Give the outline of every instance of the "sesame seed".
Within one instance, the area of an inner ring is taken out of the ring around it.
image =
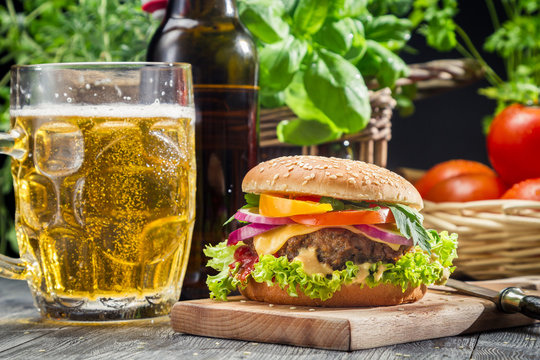
[[[302,183],[302,186],[305,186],[308,182],[308,180],[304,180]]]
[[[274,304],[269,304],[269,307],[274,307]]]
[[[328,177],[333,180],[337,179],[337,176],[333,174]]]
[[[259,170],[261,174],[264,170],[264,167],[262,167],[259,169]]]
[[[330,176],[332,174],[330,172],[326,171],[325,174],[326,176]]]
[[[240,300],[241,303],[246,303],[246,300],[242,300],[244,299]]]
[[[311,308],[307,310],[311,312],[316,311],[314,308]]]
[[[356,184],[356,180],[355,179],[351,177],[350,179],[349,177],[348,181],[347,179],[348,183],[352,184]]]
[[[296,309],[296,307],[292,306],[289,308],[292,310]]]
[[[290,174],[288,173],[284,173],[286,174],[281,175],[285,178],[289,177]]]
[[[337,173],[336,175],[339,177],[343,177],[343,173]]]

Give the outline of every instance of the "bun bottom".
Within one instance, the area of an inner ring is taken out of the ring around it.
[[[278,285],[272,286],[256,282],[251,279],[248,283],[245,289],[240,290],[243,296],[251,300],[259,301],[273,304],[288,305],[311,306],[338,307],[356,307],[379,306],[388,306],[414,302],[420,300],[428,290],[424,284],[417,287],[409,287],[403,292],[400,286],[388,284],[382,284],[371,288],[366,285],[362,287],[354,284],[342,286],[330,299],[323,301],[319,299],[312,299],[306,295],[297,287],[298,297],[290,297],[286,291],[281,289]]]

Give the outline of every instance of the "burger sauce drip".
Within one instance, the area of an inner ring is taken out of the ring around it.
[[[255,265],[259,259],[257,253],[252,250],[249,246],[245,245],[240,247],[235,251],[234,256],[235,262],[229,266],[234,269],[236,262],[239,262],[240,264],[239,270],[236,276],[240,281],[245,282],[247,278],[253,270]]]

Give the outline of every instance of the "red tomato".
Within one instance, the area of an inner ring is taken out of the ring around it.
[[[395,221],[393,216],[389,209],[384,207],[378,210],[363,210],[355,211],[357,210],[334,211],[321,214],[301,215],[297,215],[289,217],[295,222],[306,225],[325,226],[355,225],[358,224],[368,224],[389,223]]]
[[[487,139],[487,147],[488,153],[492,166],[506,184],[511,185],[526,179],[540,177],[540,108],[532,107],[527,107],[517,104],[508,107],[496,116],[491,125]]]
[[[502,199],[520,199],[540,201],[540,177],[535,179],[529,179],[518,183],[514,185],[508,190],[503,194]]]
[[[422,197],[426,196],[433,186],[449,178],[465,174],[481,174],[490,175],[494,177],[496,176],[495,172],[487,166],[481,163],[475,161],[463,160],[459,159],[457,160],[451,160],[440,163],[431,168],[420,180],[415,183],[415,186]]]
[[[479,174],[465,174],[447,179],[439,183],[432,187],[425,197],[425,199],[435,202],[460,202],[491,199],[497,199],[504,193],[505,187],[500,179],[491,175]]]

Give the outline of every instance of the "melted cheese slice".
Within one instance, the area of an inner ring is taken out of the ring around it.
[[[310,226],[299,224],[288,224],[268,231],[254,237],[254,246],[256,251],[259,256],[276,253],[286,242],[289,239],[296,236],[308,234],[325,228],[340,228],[348,230],[354,233],[361,234],[374,241],[384,243],[395,251],[399,249],[400,245],[388,243],[374,238],[369,237],[353,226]]]
[[[304,248],[299,249],[299,253],[292,261],[298,260],[302,262],[303,268],[307,275],[320,274],[324,274],[324,275],[333,273],[333,269],[327,264],[322,263],[318,260],[315,248],[314,247]]]

